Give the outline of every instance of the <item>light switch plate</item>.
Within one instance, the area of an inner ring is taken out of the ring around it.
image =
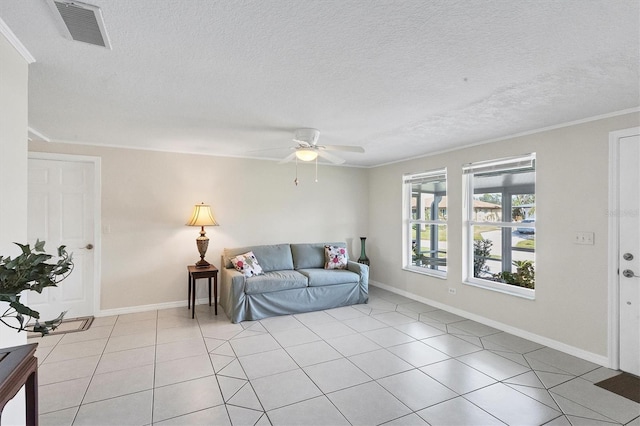
[[[575,235],[574,242],[575,244],[588,245],[594,245],[594,233],[592,232],[577,232]]]

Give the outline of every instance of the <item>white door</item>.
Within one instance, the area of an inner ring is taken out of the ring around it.
[[[620,369],[635,375],[640,375],[640,135],[619,138],[619,261],[619,287]]]
[[[66,318],[74,318],[82,316],[93,315],[94,301],[94,245],[94,198],[95,166],[94,162],[51,159],[28,158],[28,233],[29,243],[33,244],[38,239],[46,241],[45,249],[48,254],[56,254],[58,246],[65,244],[67,251],[73,255],[74,268],[70,275],[56,287],[48,287],[40,294],[29,291],[28,298],[29,306],[40,313],[40,319],[45,320],[56,318],[62,311],[67,311]]]

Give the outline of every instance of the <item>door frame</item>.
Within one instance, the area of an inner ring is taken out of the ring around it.
[[[96,316],[101,312],[101,307],[100,303],[101,297],[101,219],[101,157],[43,152],[30,152],[28,154],[28,159],[33,159],[53,161],[61,161],[83,163],[87,163],[92,165],[94,170],[94,201],[93,205],[94,213],[93,222],[94,220],[93,239],[94,250],[93,281],[93,315]]]
[[[618,192],[620,187],[619,176],[619,139],[640,134],[640,127],[634,127],[615,131],[609,133],[609,190],[607,215],[608,219],[608,297],[609,304],[608,347],[609,368],[618,370],[620,366],[620,359],[619,346],[620,342],[619,309],[619,287],[620,283],[619,266],[619,201]]]

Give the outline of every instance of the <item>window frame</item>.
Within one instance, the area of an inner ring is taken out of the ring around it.
[[[414,219],[412,213],[412,208],[413,190],[412,185],[419,182],[424,183],[440,181],[444,181],[444,193],[440,193],[440,196],[447,196],[448,184],[447,167],[417,173],[410,173],[403,175],[402,183],[403,187],[403,270],[418,273],[443,279],[447,279],[447,271],[446,267],[449,261],[449,253],[446,252],[444,263],[445,269],[441,270],[437,269],[437,265],[432,265],[436,267],[426,267],[414,265],[412,257],[413,253],[412,244],[413,244],[412,229],[414,225],[426,225],[434,227],[436,231],[436,245],[440,244],[438,238],[439,234],[438,227],[445,226],[447,238],[449,241],[448,218],[448,211],[442,221],[438,213],[439,209],[431,209],[432,215],[435,210],[435,219]],[[436,194],[434,191],[434,202],[437,208],[436,198]],[[416,209],[422,208],[417,202]]]
[[[498,226],[501,230],[501,253],[502,269],[504,270],[505,257],[504,253],[509,253],[505,256],[510,265],[513,248],[511,238],[512,230],[516,228],[532,228],[537,236],[536,223],[505,222],[504,214],[511,216],[512,208],[512,196],[520,194],[535,194],[535,180],[537,180],[536,153],[531,153],[525,155],[480,162],[470,163],[463,165],[463,180],[464,184],[463,205],[463,251],[464,255],[463,268],[463,283],[474,286],[533,300],[535,299],[535,290],[519,286],[481,278],[474,276],[474,226]],[[510,186],[500,186],[492,188],[482,188],[485,193],[500,193],[502,197],[502,214],[501,221],[480,221],[474,220],[474,195],[476,195],[474,185],[474,178],[476,174],[492,172],[498,173],[527,168],[532,168],[535,174],[534,183]],[[534,252],[534,265],[535,263],[535,249]]]

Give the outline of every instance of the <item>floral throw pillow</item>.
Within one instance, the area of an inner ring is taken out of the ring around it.
[[[239,255],[231,259],[234,268],[245,275],[245,277],[250,277],[263,274],[264,273],[262,268],[259,264],[254,254],[251,251],[244,254]]]
[[[348,260],[348,256],[346,248],[337,246],[325,245],[325,269],[346,269]]]

